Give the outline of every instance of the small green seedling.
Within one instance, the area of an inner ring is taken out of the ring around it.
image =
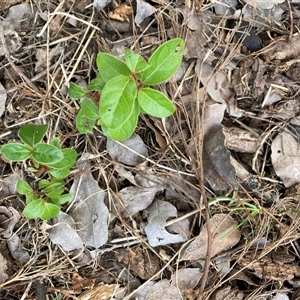
[[[86,91],[74,83],[70,83],[69,96],[74,99],[80,99],[81,103],[81,107],[76,118],[76,126],[79,132],[85,134],[91,131],[96,123],[101,126],[104,134],[111,139],[121,141],[130,137],[134,131],[137,125],[139,113],[148,114],[160,118],[167,117],[173,114],[175,110],[173,103],[167,96],[151,87],[162,83],[166,81],[175,74],[181,64],[184,47],[184,41],[179,38],[175,38],[166,42],[157,48],[150,58],[148,63],[144,58],[137,54],[128,50],[125,51],[125,57],[123,61],[107,53],[98,53],[97,58],[97,66],[99,70],[98,76],[89,83]],[[89,95],[94,92],[98,92],[100,96],[99,104],[92,101]]]
[[[248,216],[242,220],[239,224],[223,236],[222,237],[221,239],[225,239],[227,237],[232,233],[243,225],[251,219],[249,218],[253,218],[260,214],[261,210],[262,209],[248,202],[246,202],[242,201],[242,206],[238,206],[234,208],[230,208],[231,211],[242,211],[247,212]],[[239,201],[237,199],[225,196],[217,196],[219,197],[214,197],[209,200],[208,205],[210,206],[216,204],[217,202],[224,201],[233,202],[239,205]]]
[[[26,206],[23,212],[24,216],[30,219],[40,218],[46,220],[55,217],[59,213],[61,205],[67,202],[71,199],[71,194],[65,193],[65,184],[64,179],[68,177],[70,173],[70,169],[75,163],[77,156],[77,152],[73,149],[66,148],[61,150],[59,138],[55,137],[51,140],[49,144],[41,142],[48,129],[48,125],[39,125],[29,124],[24,126],[19,130],[18,135],[23,143],[12,142],[2,146],[1,151],[4,158],[11,161],[24,161],[30,159],[33,165],[28,170],[39,175],[36,176],[42,176],[41,171],[45,173],[47,178],[38,180],[38,186],[34,190],[25,180],[19,180],[17,184],[17,191],[21,194],[26,196]]]

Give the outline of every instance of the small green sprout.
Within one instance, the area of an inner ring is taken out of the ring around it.
[[[75,163],[77,156],[77,152],[73,149],[66,148],[61,150],[59,138],[55,137],[49,143],[43,143],[42,140],[48,129],[48,125],[39,125],[29,124],[24,126],[18,131],[18,135],[23,143],[13,142],[5,144],[1,148],[2,155],[6,160],[15,161],[19,161],[32,160],[33,166],[28,169],[40,176],[44,176],[41,171],[46,174],[47,179],[40,179],[35,190],[25,180],[19,180],[17,184],[17,191],[22,195],[26,195],[26,206],[23,212],[24,216],[30,219],[40,218],[46,220],[57,216],[60,210],[61,205],[67,202],[71,199],[71,194],[65,192],[65,184],[64,179],[68,177],[70,173],[70,169]]]
[[[175,38],[166,42],[157,48],[150,58],[148,63],[144,58],[137,54],[128,50],[125,51],[125,59],[123,61],[107,53],[98,53],[97,58],[97,66],[99,70],[98,76],[88,84],[87,91],[84,90],[77,85],[71,82],[69,90],[69,96],[74,99],[80,99],[81,103],[81,107],[76,118],[76,126],[79,132],[85,134],[90,132],[96,123],[101,126],[104,134],[111,139],[121,141],[130,137],[133,133],[137,125],[139,113],[147,114],[161,118],[168,117],[174,113],[175,108],[171,100],[164,94],[150,87],[151,86],[160,84],[166,81],[174,75],[180,66],[182,59],[184,47],[184,41],[179,38]],[[88,95],[97,91],[100,95],[100,103],[95,104]]]

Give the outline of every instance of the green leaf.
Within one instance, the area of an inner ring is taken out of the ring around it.
[[[50,181],[45,179],[41,179],[38,183],[38,187],[41,189],[45,188],[46,187],[52,183]]]
[[[48,196],[47,194],[57,190],[60,190],[62,187],[64,190],[64,186],[63,182],[56,182],[52,183],[49,185],[43,190],[44,194],[46,194]],[[58,194],[61,195],[61,194],[62,193]]]
[[[32,156],[34,160],[35,160],[39,163],[47,165],[48,163],[51,164],[55,163],[63,159],[64,156],[61,150],[54,146],[49,144],[39,143],[35,145],[34,146]]]
[[[38,195],[34,193],[29,193],[31,194],[27,194],[26,197],[26,204],[28,204],[33,201],[39,199],[39,196]]]
[[[42,220],[48,220],[58,215],[60,210],[60,207],[58,205],[50,203],[45,203],[45,207],[44,211],[40,216]]]
[[[51,196],[51,201],[54,203],[58,205],[61,205],[67,203],[72,197],[72,196],[69,192],[68,194],[64,194],[58,197],[57,197],[52,198]]]
[[[70,98],[75,99],[79,99],[85,97],[86,93],[83,89],[74,83],[72,82],[70,82],[69,85],[69,89],[68,91]]]
[[[63,179],[68,177],[70,173],[70,169],[68,166],[67,168],[61,169],[53,169],[49,170],[49,174],[53,176],[54,178],[59,179]]]
[[[81,108],[76,117],[76,127],[79,132],[83,134],[87,134],[87,133],[91,132],[95,124],[95,120],[88,119],[83,113]]]
[[[77,153],[76,150],[68,148],[66,148],[61,150],[62,154],[63,152],[63,159],[53,164],[51,163],[47,164],[48,167],[56,169],[61,169],[68,168],[72,167],[75,163],[77,157]]]
[[[137,125],[139,113],[139,105],[138,107],[137,101],[135,101],[134,108],[130,115],[128,115],[128,117],[126,121],[120,126],[116,128],[109,128],[104,125],[102,125],[102,129],[104,134],[111,139],[117,141],[122,141],[128,139],[133,133]]]
[[[183,54],[184,46],[184,42],[181,38],[177,38],[168,41],[159,46],[149,59],[151,66],[144,71],[141,76],[141,80],[148,85],[156,85],[164,82],[174,75],[178,69],[181,63]]]
[[[15,161],[22,161],[29,158],[31,156],[32,150],[28,145],[26,145],[19,143],[9,143],[7,144],[2,146],[1,148],[1,152],[4,158],[8,160]]]
[[[106,83],[106,81],[104,81],[100,73],[98,73],[96,78],[90,81],[90,82],[87,87],[88,91],[102,91],[102,90],[104,87]]]
[[[58,188],[49,192],[45,193],[46,196],[50,198],[54,198],[58,197],[62,195],[65,189],[64,188],[63,186],[62,188]]]
[[[58,137],[53,137],[50,142],[51,145],[55,146],[55,147],[60,149],[61,148],[60,145],[60,138]]]
[[[81,103],[81,109],[84,116],[89,119],[94,120],[100,119],[99,118],[99,110],[95,104],[90,99],[84,98]]]
[[[129,78],[125,76],[120,75],[108,81],[104,88],[102,92],[100,104],[100,115],[102,124],[110,128],[117,128],[121,126],[128,120],[128,116],[132,114],[137,93],[137,88],[135,82]]]
[[[41,217],[45,210],[46,204],[43,199],[37,199],[30,202],[30,203],[26,205],[25,209],[23,211],[24,216],[30,219],[34,219],[40,217]]]
[[[142,57],[140,55],[126,49],[125,52],[125,61],[127,65],[131,71],[137,73],[142,71],[150,67],[150,64]]]
[[[162,93],[158,91],[151,88],[142,88],[138,93],[137,97],[139,104],[144,112],[145,112],[150,115],[161,118],[166,117],[167,117],[173,114],[175,110],[174,106],[170,100]]]
[[[98,53],[96,63],[102,78],[105,82],[107,82],[111,79],[117,76],[122,75],[129,77],[131,74],[131,72],[127,66],[124,62],[109,54],[100,52],[102,53]]]
[[[28,194],[33,192],[33,190],[26,181],[25,181],[21,179],[19,180],[18,180],[16,188],[19,194],[24,195]]]
[[[19,132],[18,130],[18,135],[23,142],[28,145],[32,147],[37,143],[38,143],[42,140],[48,129],[48,125],[47,124],[43,125],[28,124],[20,128]]]

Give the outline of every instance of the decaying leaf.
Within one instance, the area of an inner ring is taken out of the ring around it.
[[[70,190],[70,192],[73,196],[69,203],[71,207],[68,214],[74,219],[77,231],[83,242],[87,246],[98,248],[107,242],[108,238],[108,227],[107,223],[108,217],[108,210],[104,203],[104,199],[106,194],[99,186],[97,182],[93,177],[90,171],[91,167],[89,163],[80,159],[77,164],[79,171],[75,176],[73,184]]]
[[[145,159],[139,155],[146,157],[148,156],[148,151],[144,143],[141,138],[137,135],[133,134],[130,138],[125,141],[121,142],[116,142],[108,139],[106,147],[109,154],[112,158],[118,161],[127,165],[134,166],[136,166],[141,163],[144,162]]]
[[[94,0],[93,5],[97,10],[100,10],[106,7],[111,1],[112,0]]]
[[[34,16],[34,13],[33,6],[27,3],[22,3],[24,4],[20,4],[13,6],[10,7],[8,14],[5,19],[4,18],[2,25],[3,23],[4,30],[5,32],[23,30],[27,28],[28,30],[30,25],[33,20]]]
[[[191,290],[197,285],[202,275],[202,274],[199,268],[188,268],[184,269],[181,269],[171,276],[171,281],[164,279],[153,285],[150,289],[147,295],[146,300],[179,300],[183,299],[182,294],[184,291]]]
[[[136,2],[137,4],[135,20],[135,23],[138,25],[142,23],[144,19],[152,15],[157,9],[150,4],[142,0],[137,0]]]
[[[124,211],[124,215],[127,216],[132,216],[136,214],[138,212],[148,207],[152,202],[155,196],[158,191],[162,190],[162,187],[157,186],[155,187],[149,187],[147,188],[134,186],[130,186],[121,190],[119,193],[119,196],[125,208]]]
[[[53,221],[53,226],[48,230],[51,242],[55,244],[60,245],[65,252],[72,251],[76,249],[80,249],[84,247],[82,240],[78,234],[76,229],[76,225],[72,217],[67,214],[61,211],[58,216],[52,219]]]
[[[132,7],[128,5],[124,4],[122,4],[118,6],[114,9],[115,10],[108,13],[109,18],[123,22],[128,19],[127,15],[129,15],[133,13]]]
[[[267,0],[269,1],[263,0],[244,0],[244,2],[252,6],[253,7],[263,9],[272,9],[274,5],[276,5],[284,2],[284,0]]]
[[[116,284],[106,284],[100,283],[91,289],[81,294],[78,298],[80,300],[105,300],[114,299],[112,298],[116,293],[117,288],[118,290],[118,285]]]
[[[278,135],[277,135],[275,139],[273,140],[271,148],[272,152],[271,157],[273,167],[278,177],[280,177],[286,187],[289,187],[295,184],[300,182],[300,144],[289,132],[284,132]]]
[[[4,197],[16,194],[17,192],[16,188],[18,180],[20,179],[20,175],[16,173],[14,173],[6,177],[2,180],[0,182],[0,189],[3,194],[2,193],[3,197]],[[1,90],[0,92],[0,99],[1,97]]]
[[[20,239],[17,235],[13,235],[7,240],[7,244],[11,254],[16,261],[20,264],[22,265],[26,264],[30,259],[30,256],[28,252],[24,249]]]
[[[168,218],[177,216],[177,211],[176,207],[171,204],[171,203],[160,200],[156,200],[151,206],[144,210],[144,215],[147,219],[147,224],[145,227],[145,231],[150,245],[153,247],[175,243],[178,243],[186,241],[186,237],[184,237],[179,234],[171,234],[165,229],[166,221]]]
[[[7,263],[7,262],[3,255],[0,252],[0,270],[1,268],[0,277],[0,284],[4,283],[9,277],[6,272],[7,268],[8,270]]]
[[[204,137],[203,158],[203,164],[204,174],[205,178],[213,190],[217,192],[217,191],[222,192],[233,189],[238,189],[238,183],[237,183],[235,171],[230,161],[230,152],[226,149],[225,144],[225,138],[224,134],[222,130],[222,125],[218,125],[211,129],[206,133]]]
[[[8,238],[12,235],[14,227],[19,220],[20,219],[20,215],[17,210],[16,210],[12,207],[7,208],[4,206],[0,206],[0,236],[1,234],[4,238]]]
[[[241,234],[240,230],[235,227],[239,224],[230,216],[225,214],[216,214],[210,219],[211,225],[211,229],[212,241],[211,250],[212,248],[211,258],[231,248],[237,244],[241,238]],[[202,228],[200,233],[198,237],[193,241],[189,245],[184,251],[181,260],[194,260],[205,259],[207,254],[207,228],[206,223]],[[226,236],[229,232],[230,234]]]

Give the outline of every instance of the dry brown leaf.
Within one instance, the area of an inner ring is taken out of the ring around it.
[[[128,187],[124,188],[119,192],[119,196],[125,208],[124,211],[124,216],[132,216],[148,207],[152,202],[157,192],[162,190],[161,186],[148,187],[148,188],[133,186]]]
[[[275,139],[273,140],[271,148],[272,152],[271,156],[272,162],[273,167],[277,175],[283,182],[286,187],[289,187],[295,184],[300,182],[300,144],[289,132],[284,132],[278,135],[277,135]]]
[[[72,274],[72,288],[73,290],[76,294],[80,293],[83,289],[89,289],[89,290],[93,288],[95,283],[95,279],[89,279],[81,277],[77,272],[76,272]]]
[[[212,241],[211,250],[212,248],[211,258],[231,248],[236,245],[239,241],[241,237],[241,233],[239,229],[235,229],[232,233],[231,231],[239,224],[230,216],[225,214],[215,214],[211,219],[211,229]],[[194,260],[205,259],[207,254],[207,229],[206,224],[202,227],[200,234],[194,241],[192,241],[183,253],[181,260]],[[230,234],[226,236],[229,232]]]
[[[72,217],[67,214],[61,211],[58,216],[52,219],[54,225],[48,230],[51,242],[55,244],[60,245],[65,252],[72,251],[76,249],[82,249],[84,245],[83,244],[82,240],[78,234],[76,228],[75,222]]]
[[[138,25],[142,23],[144,19],[145,19],[153,14],[157,9],[148,3],[142,0],[136,0],[137,6],[136,10],[135,23]]]
[[[204,175],[206,180],[209,184],[212,189],[216,192],[223,192],[234,189],[237,190],[238,188],[238,183],[237,183],[235,170],[232,165],[230,161],[230,152],[226,149],[225,144],[225,138],[224,134],[222,130],[222,125],[218,125],[211,129],[206,133],[204,137],[203,158],[203,163]]]
[[[114,295],[116,290],[117,290],[118,286],[117,284],[110,284],[112,285],[106,284],[101,283],[97,285],[92,289],[85,292],[78,297],[79,300],[107,300],[112,299],[113,295]]]
[[[16,210],[12,207],[7,208],[4,206],[0,206],[0,236],[1,234],[4,238],[8,238],[12,235],[13,231],[14,228],[16,224],[20,219],[20,215],[17,210]]]
[[[6,272],[7,268],[8,270],[7,263],[7,262],[3,255],[0,252],[0,271],[1,269],[0,276],[0,284],[4,283],[9,277]]]
[[[11,254],[13,257],[19,264],[24,265],[30,260],[30,256],[28,252],[22,246],[20,238],[16,235],[12,235],[7,242],[7,244]]]
[[[106,192],[99,187],[98,182],[93,177],[90,171],[92,165],[82,159],[78,160],[77,166],[79,170],[77,174],[75,175],[73,184],[70,190],[70,192],[73,196],[69,203],[70,205],[69,214],[74,220],[78,234],[85,245],[98,248],[106,243],[108,239],[108,227],[107,223],[108,215],[108,210],[104,202]]]
[[[168,219],[171,217],[177,217],[177,208],[170,203],[161,200],[157,200],[145,210],[143,215],[147,218],[147,224],[145,227],[145,232],[147,236],[150,245],[153,247],[175,243],[178,243],[186,241],[186,236],[182,236],[179,234],[170,234],[165,228],[167,218]]]
[[[141,163],[145,161],[145,159],[139,155],[146,157],[148,156],[148,151],[142,139],[138,135],[134,134],[129,138],[125,141],[121,142],[116,142],[109,139],[108,138],[106,147],[109,154],[112,158],[124,164],[132,166],[136,166]],[[133,151],[129,150],[132,149]]]

